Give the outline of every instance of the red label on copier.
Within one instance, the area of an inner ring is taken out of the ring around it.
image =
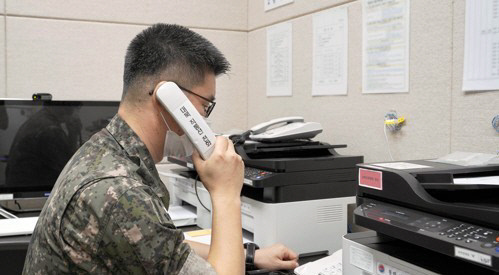
[[[383,189],[382,184],[382,173],[381,171],[377,171],[360,168],[359,169],[359,185],[365,187],[381,190]]]

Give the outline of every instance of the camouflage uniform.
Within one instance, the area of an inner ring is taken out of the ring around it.
[[[40,216],[32,237],[25,263],[23,274],[62,274],[66,273],[125,274],[215,274],[213,268],[185,244],[182,231],[176,228],[168,214],[166,208],[169,204],[169,193],[160,179],[152,158],[144,143],[117,114],[107,127],[96,134],[76,152],[62,171]]]

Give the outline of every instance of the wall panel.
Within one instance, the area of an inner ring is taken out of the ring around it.
[[[131,39],[145,27],[130,25],[27,18],[7,17],[7,33],[8,87],[7,96],[28,98],[35,92],[51,92],[55,99],[120,100],[122,91],[122,80],[125,51]],[[192,29],[199,32],[210,40],[223,52],[232,64],[232,70],[229,75],[220,77],[218,88],[218,103],[212,118],[214,128],[220,130],[246,126],[246,55],[247,41],[246,32],[200,30]]]
[[[76,21],[54,20],[12,17],[7,17],[7,74],[8,86],[7,95],[11,97],[30,97],[35,92],[47,92],[52,93],[55,99],[120,100],[122,87],[122,77],[125,51],[129,41],[145,26],[138,26],[81,22]]]
[[[491,153],[496,154],[499,150],[499,134],[491,127],[491,122],[494,116],[499,114],[499,91],[464,93],[462,89],[464,54],[464,46],[465,6],[465,0],[454,0],[454,35],[453,44],[454,52],[452,96],[452,128],[451,151],[462,151]]]
[[[175,23],[192,27],[216,29],[247,30],[247,1],[215,0],[206,0],[202,1],[190,0],[172,0],[168,1],[154,0],[135,1],[131,0],[115,0],[107,1],[91,0],[87,1],[69,0],[47,0],[43,1],[33,0],[6,0],[6,10],[9,15],[71,19],[86,21],[96,21],[117,22],[137,24],[152,24],[158,22]]]
[[[406,94],[373,94],[365,95],[361,93],[362,80],[362,41],[362,12],[360,0],[347,5],[349,10],[349,43],[348,96],[311,97],[312,39],[312,15],[308,15],[291,20],[293,24],[293,97],[270,98],[265,96],[266,79],[265,28],[249,32],[248,91],[248,126],[276,117],[292,115],[302,115],[309,121],[317,121],[323,123],[324,131],[318,139],[332,143],[347,144],[348,148],[340,151],[344,153],[365,155],[367,161],[375,161],[390,160],[383,131],[383,117],[386,112],[393,109],[406,116],[408,123],[399,133],[388,135],[394,159],[413,159],[435,157],[445,154],[449,151],[450,129],[450,93],[452,61],[452,3],[445,1],[412,1],[411,12],[410,85],[410,92]]]
[[[274,24],[277,22],[288,20],[288,19],[304,15],[335,6],[341,5],[352,1],[354,0],[335,0],[313,1],[296,0],[292,3],[269,11],[264,11],[264,0],[248,0],[248,29],[251,31],[255,29]]]
[[[246,130],[247,126],[246,122],[247,112],[247,73],[248,41],[246,32],[220,31],[198,30],[194,29],[213,43],[225,56],[231,64],[231,69],[227,75],[220,76],[217,80],[216,106],[209,119],[211,123],[213,130],[217,132],[225,132],[232,129],[237,129]]]

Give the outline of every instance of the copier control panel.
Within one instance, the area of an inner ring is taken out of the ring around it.
[[[499,269],[499,231],[456,220],[445,218],[420,211],[406,208],[369,199],[365,199],[364,203],[355,210],[355,219],[358,224],[397,238],[401,240],[406,240],[410,242],[447,255],[467,260],[476,264],[494,269]]]
[[[253,186],[255,182],[263,182],[260,184],[265,185],[266,180],[267,181],[274,176],[273,172],[251,167],[245,167],[244,172],[244,183]]]

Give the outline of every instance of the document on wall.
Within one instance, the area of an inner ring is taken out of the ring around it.
[[[463,91],[499,90],[499,0],[484,0],[480,1],[472,0],[466,0],[465,37],[464,63],[463,74]]]
[[[291,22],[286,22],[267,28],[267,96],[292,96],[292,26]]]
[[[410,0],[363,0],[363,93],[397,93],[408,92],[409,74],[409,9]]]
[[[329,95],[343,95],[347,94],[348,30],[348,10],[344,7],[327,10],[316,14],[313,18],[313,59],[312,96]]]

